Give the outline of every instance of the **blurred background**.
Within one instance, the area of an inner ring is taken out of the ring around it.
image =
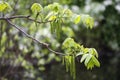
[[[61,45],[65,38],[69,37],[73,37],[75,40],[77,42],[84,45],[86,47],[95,47],[99,54],[99,60],[101,64],[101,68],[95,68],[91,70],[87,70],[84,64],[80,64],[76,59],[77,80],[119,80],[120,78],[120,0],[3,0],[6,1],[12,6],[13,10],[11,13],[7,13],[6,15],[8,16],[21,15],[27,15],[31,13],[30,8],[30,7],[33,3],[37,2],[44,6],[54,2],[57,2],[66,7],[70,8],[74,13],[81,14],[88,14],[94,18],[95,20],[94,28],[92,29],[87,29],[84,25],[78,24],[80,25],[75,25],[70,23],[64,22],[68,24],[63,26],[63,33],[60,35],[62,36],[60,40],[56,40],[56,38],[50,33],[49,26],[48,24],[42,25],[44,24],[37,25],[40,27],[35,27],[35,23],[31,23],[31,22],[26,20],[20,19],[13,20],[14,23],[20,26],[22,26],[25,31],[39,40],[51,44],[52,49],[61,52],[61,48],[60,50]],[[65,67],[65,66],[61,64],[61,56],[55,54],[50,52],[45,48],[27,38],[21,33],[17,30],[11,27],[7,23],[3,22],[0,27],[1,27],[1,31],[0,36],[1,36],[0,65],[0,80],[73,80],[69,73],[66,72]]]

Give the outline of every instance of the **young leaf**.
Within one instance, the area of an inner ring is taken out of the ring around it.
[[[89,18],[88,16],[85,20],[85,24],[92,29],[93,25],[94,25],[94,21],[92,17],[89,16]]]
[[[81,63],[87,58],[88,54],[83,54],[83,55],[80,61]]]
[[[93,56],[92,55],[92,59],[94,63],[94,65],[97,65],[95,66],[100,67],[100,64],[98,60]]]
[[[77,15],[75,18],[74,23],[77,24],[79,23],[81,18],[80,15]]]
[[[92,69],[94,67],[94,63],[92,59],[90,59],[90,60],[87,65],[86,64],[87,69]]]
[[[4,11],[7,6],[2,2],[0,2],[0,12]]]
[[[43,10],[42,6],[38,3],[34,3],[31,7],[32,12],[34,13],[38,13],[42,11]]]
[[[76,57],[84,54],[83,52],[80,52],[76,54]]]
[[[45,20],[49,18],[50,18],[51,15],[52,17],[53,13],[54,12],[49,12],[45,18]]]
[[[69,47],[70,47],[71,43],[75,43],[73,42],[75,41],[71,38],[66,38],[63,43],[62,48],[65,49]],[[73,44],[73,45],[74,45],[75,44]]]
[[[10,5],[6,2],[4,2],[0,1],[0,12],[2,12],[11,11],[12,9]]]
[[[84,48],[83,51],[84,53],[88,53],[89,52],[89,48]]]
[[[64,16],[67,17],[71,17],[73,13],[72,12],[70,9],[64,9],[63,12]]]
[[[61,6],[59,3],[53,3],[52,8],[53,11],[58,12],[60,10]]]
[[[61,10],[61,5],[60,4],[55,2],[56,3],[50,4],[49,4],[46,8],[52,11],[57,12],[60,10]]]
[[[62,30],[63,34],[64,34],[68,37],[74,37],[75,35],[73,31],[70,27],[64,27],[66,26],[62,27]]]
[[[89,53],[86,58],[84,64],[85,62],[85,65],[86,67],[92,57],[91,53],[90,55]]]
[[[98,59],[98,54],[96,50],[97,49],[92,48],[94,56],[95,55]]]
[[[53,21],[58,17],[54,15],[53,16],[49,16],[51,17],[47,20],[52,21]]]

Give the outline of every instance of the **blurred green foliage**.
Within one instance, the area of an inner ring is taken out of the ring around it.
[[[43,28],[43,24],[39,24],[38,23],[37,28],[35,23],[28,22],[27,20],[19,19],[13,20],[13,22],[21,26],[23,26],[24,30],[28,32],[28,33],[41,41],[50,43],[53,49],[58,51],[62,51],[58,48],[62,45],[60,45],[66,37],[74,37],[76,41],[85,45],[85,46],[98,48],[97,49],[101,56],[100,61],[101,59],[102,66],[99,70],[97,69],[91,72],[92,71],[88,71],[81,65],[75,65],[78,67],[75,69],[79,69],[81,70],[77,70],[77,80],[87,80],[89,77],[89,80],[118,80],[120,75],[120,69],[117,69],[120,67],[119,62],[120,64],[120,54],[119,56],[120,50],[120,17],[119,19],[120,13],[120,1],[118,0],[33,0],[3,0],[8,2],[12,6],[13,10],[10,14],[6,14],[9,16],[20,15],[32,14],[30,7],[33,3],[37,2],[44,6],[48,5],[49,3],[58,2],[65,5],[64,7],[69,7],[73,12],[78,13],[83,13],[90,14],[95,20],[95,24],[94,28],[90,30],[86,30],[85,25],[80,24],[76,25],[73,24],[66,20],[65,22],[67,26],[62,28],[63,32],[61,35],[62,36],[60,40],[56,40],[55,38],[56,37],[51,35],[50,29],[46,23]],[[1,44],[0,49],[1,47],[0,56],[0,78],[3,80],[49,80],[72,80],[72,79],[69,75],[65,73],[63,66],[58,63],[61,61],[61,57],[56,56],[54,53],[51,53],[43,47],[39,46],[38,44],[34,44],[33,41],[27,38],[22,34],[18,31],[12,28],[10,28],[8,24],[3,21],[1,21],[2,26],[0,30],[1,30],[0,34]],[[106,56],[104,61],[104,55],[110,56],[110,61],[106,61],[107,57]],[[74,22],[77,23],[77,21]],[[107,65],[108,63],[109,67]]]

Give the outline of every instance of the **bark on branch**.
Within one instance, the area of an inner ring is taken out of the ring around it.
[[[53,50],[49,47],[49,44],[42,42],[41,42],[30,35],[23,30],[19,27],[11,22],[9,19],[14,19],[12,18],[5,18],[6,21],[12,26],[21,32],[26,36],[36,42],[45,47],[50,51],[56,54],[65,56],[65,54],[58,52],[57,52]],[[14,16],[14,18],[15,18],[15,17]],[[18,18],[18,17],[17,16],[17,18]]]

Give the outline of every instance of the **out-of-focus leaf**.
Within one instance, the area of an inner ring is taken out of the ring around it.
[[[49,17],[51,18],[47,19],[50,21],[54,21],[57,17],[58,16],[53,16],[55,15]]]
[[[79,23],[81,19],[80,15],[77,15],[74,20],[74,23],[77,24]]]
[[[6,2],[4,2],[0,1],[0,12],[5,12],[13,10],[12,9],[10,5]]]
[[[38,3],[34,3],[33,5],[32,3],[31,9],[33,13],[38,13],[42,11],[43,10],[42,6]]]

